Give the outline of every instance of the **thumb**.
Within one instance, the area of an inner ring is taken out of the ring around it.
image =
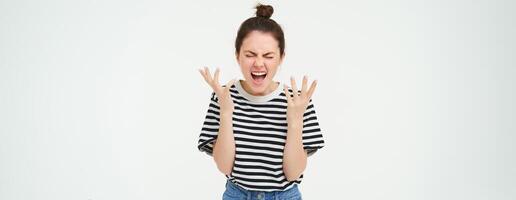
[[[231,87],[236,81],[236,79],[233,79],[229,81],[226,85],[226,90],[230,91],[229,90],[230,87],[231,89]]]

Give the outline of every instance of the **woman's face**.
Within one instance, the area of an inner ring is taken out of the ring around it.
[[[276,74],[277,70],[283,59],[280,53],[278,42],[270,33],[266,33],[259,31],[251,31],[243,41],[240,50],[237,54],[237,60],[245,79],[243,86],[251,95],[264,95],[268,94],[274,90],[276,86],[273,83],[273,78]]]

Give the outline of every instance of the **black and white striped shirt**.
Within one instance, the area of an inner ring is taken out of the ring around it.
[[[282,166],[283,160],[283,152],[286,139],[287,127],[286,115],[287,101],[281,84],[271,94],[263,96],[254,96],[246,92],[242,87],[240,81],[236,81],[234,85],[230,87],[231,96],[234,102],[233,123],[233,130],[236,148],[234,166],[230,176],[226,175],[227,178],[236,184],[248,190],[263,191],[281,191],[289,189],[295,184],[300,184],[303,178],[303,173],[297,180],[290,182],[285,177]],[[212,93],[211,100],[202,128],[198,141],[198,150],[212,156],[213,144],[216,140],[219,128],[219,110],[218,99],[215,93]],[[311,99],[304,114],[302,136],[303,145],[304,149],[308,151],[308,156],[312,155],[320,148],[324,147],[324,142],[319,125],[312,100]],[[293,91],[289,88],[290,93]]]

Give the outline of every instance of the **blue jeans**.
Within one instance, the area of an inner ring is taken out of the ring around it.
[[[223,195],[223,200],[302,200],[302,197],[297,185],[293,186],[287,190],[283,191],[274,191],[270,192],[254,191],[247,190],[237,185],[231,181],[227,179],[226,185],[226,189]]]

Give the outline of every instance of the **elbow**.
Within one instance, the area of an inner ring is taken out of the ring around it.
[[[284,173],[285,177],[287,180],[287,181],[291,182],[297,180],[301,176],[302,172],[303,171],[297,171],[285,170],[285,166],[284,169]],[[298,170],[300,170],[299,168]]]
[[[291,182],[297,180],[300,176],[300,174],[296,175],[298,176],[289,175],[285,174],[287,181]]]
[[[230,176],[232,171],[232,167],[223,166],[221,165],[217,165],[218,170],[225,175],[226,175]]]
[[[300,166],[297,168],[289,168],[289,167],[284,165],[283,168],[284,174],[286,179],[290,182],[294,181],[299,179],[303,172],[304,172],[306,165]]]
[[[233,166],[233,163],[228,162],[224,161],[220,158],[217,157],[219,156],[214,156],[214,160],[219,171],[224,174],[229,176],[231,174]]]

